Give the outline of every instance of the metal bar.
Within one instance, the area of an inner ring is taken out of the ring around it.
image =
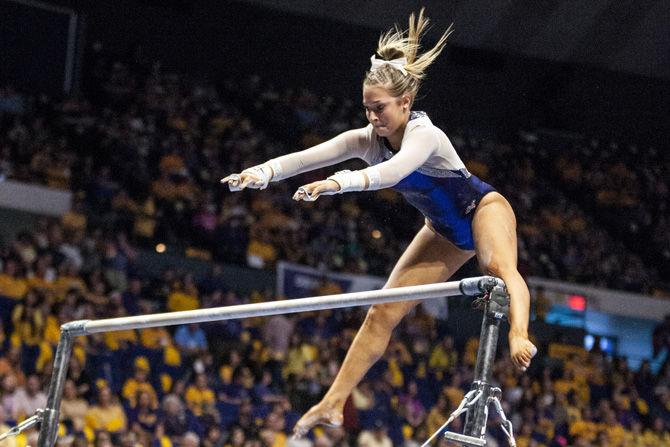
[[[503,314],[491,312],[491,303],[487,299],[484,311],[480,336],[480,343],[478,349],[474,381],[471,389],[479,389],[482,393],[480,401],[468,410],[464,430],[465,435],[478,438],[482,436],[482,431],[485,429],[487,420],[487,408],[489,397],[491,394],[491,383],[493,366],[496,354],[500,323]]]
[[[57,437],[58,429],[59,412],[63,390],[66,379],[72,347],[72,334],[65,329],[61,334],[60,340],[56,351],[54,363],[54,368],[48,394],[46,407],[42,416],[42,420],[37,447],[52,447],[55,443]]]
[[[477,277],[458,281],[351,293],[278,301],[175,312],[108,319],[79,322],[73,322],[82,326],[82,332],[75,335],[81,335],[112,331],[216,321],[310,311],[368,305],[382,303],[425,299],[461,295],[461,290],[473,291],[476,289],[471,284],[481,284],[482,288],[497,282],[481,281],[488,277]],[[478,293],[486,292],[477,286]]]

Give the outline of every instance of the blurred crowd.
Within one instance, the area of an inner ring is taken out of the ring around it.
[[[585,209],[598,218],[600,223],[608,228],[613,235],[629,246],[635,247],[648,263],[658,264],[662,277],[670,271],[670,184],[668,180],[670,173],[670,157],[664,150],[651,147],[642,148],[635,144],[621,145],[612,142],[608,144],[596,139],[577,141],[563,147],[562,151],[546,151],[536,161],[553,166],[553,177],[559,185]]]
[[[58,446],[274,446],[417,446],[442,425],[461,401],[471,384],[479,338],[449,333],[444,322],[436,319],[419,307],[396,329],[388,350],[347,400],[343,428],[318,428],[305,439],[291,440],[291,429],[301,414],[317,402],[331,383],[363,317],[363,308],[193,325],[116,332],[76,338],[63,397]],[[44,220],[3,248],[0,281],[0,432],[44,407],[60,324],[77,319],[92,319],[282,299],[262,290],[243,296],[223,283],[217,268],[200,281],[168,268],[160,278],[139,277],[135,270],[135,248],[119,235],[75,231],[63,220]],[[518,446],[670,446],[670,363],[654,375],[646,360],[637,371],[630,370],[624,358],[609,358],[597,349],[589,352],[574,346],[546,345],[527,374],[515,370],[506,351],[500,353],[494,367],[494,383],[503,389],[503,409],[514,425]],[[498,414],[490,413],[488,445],[507,445]],[[38,432],[30,431],[0,446],[33,446]],[[457,419],[449,428],[461,432],[463,420]],[[335,285],[323,284],[323,291],[332,292]]]
[[[364,115],[356,99],[324,97],[302,89],[279,88],[257,76],[214,83],[169,72],[158,63],[122,62],[95,45],[88,59],[83,94],[58,101],[45,97],[23,97],[9,88],[2,91],[4,110],[0,135],[0,168],[5,176],[71,190],[76,194],[75,209],[88,214],[90,227],[123,232],[138,246],[154,247],[158,242],[176,250],[197,247],[202,257],[266,269],[280,259],[342,271],[387,276],[401,252],[423,222],[420,215],[391,190],[323,198],[314,203],[294,203],[290,196],[300,184],[323,178],[339,168],[330,167],[271,185],[267,190],[231,193],[217,181],[222,177],[277,156],[314,145],[342,131],[365,125]],[[512,201],[519,221],[520,269],[526,274],[635,291],[654,292],[659,283],[657,264],[640,260],[647,244],[623,244],[628,239],[594,218],[596,212],[569,197],[545,171],[543,163],[550,158],[553,167],[563,173],[566,160],[577,164],[576,158],[566,154],[555,161],[530,137],[506,144],[465,131],[452,131],[446,126],[450,138],[471,171],[492,184]],[[668,251],[665,213],[657,202],[640,198],[634,202],[613,198],[647,222],[634,230],[646,235],[653,222],[655,244]],[[652,195],[651,185],[662,184],[664,170],[649,162],[644,192]],[[603,175],[575,176],[571,178],[623,179],[603,166]],[[582,169],[594,170],[586,157]],[[361,166],[353,160],[348,168]],[[631,196],[637,189],[625,188]]]

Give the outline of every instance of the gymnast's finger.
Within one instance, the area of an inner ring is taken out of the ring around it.
[[[246,175],[243,180],[240,186],[243,189],[247,187],[249,185],[255,182],[256,180],[253,176],[247,175]]]
[[[295,192],[292,198],[296,201],[299,201],[303,199],[306,193],[303,187],[301,187]]]
[[[313,200],[316,200],[326,188],[325,187],[321,185],[316,187],[311,191],[310,196]]]
[[[220,180],[220,183],[228,183],[235,186],[239,183],[240,178],[239,174],[230,174]]]
[[[313,182],[302,186],[301,188],[305,190],[305,191],[308,195],[312,195],[314,190],[319,186],[317,185],[321,182],[316,181],[318,182]]]

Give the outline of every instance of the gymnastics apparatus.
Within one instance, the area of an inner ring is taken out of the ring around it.
[[[463,434],[446,431],[444,437],[464,446],[487,446],[485,431],[491,403],[501,418],[501,424],[511,447],[516,447],[511,423],[504,414],[500,400],[502,390],[491,385],[492,368],[495,360],[500,323],[509,314],[509,298],[502,280],[488,276],[484,276],[449,282],[306,298],[157,314],[97,320],[81,320],[62,324],[60,339],[55,356],[53,373],[49,389],[46,408],[37,410],[36,414],[0,436],[0,440],[17,434],[41,422],[37,447],[54,447],[58,432],[59,411],[74,337],[104,332],[236,319],[377,304],[382,303],[445,297],[462,295],[475,298],[475,304],[484,311],[473,384],[461,403],[445,423],[422,445],[427,446],[456,418],[465,412],[466,418]]]

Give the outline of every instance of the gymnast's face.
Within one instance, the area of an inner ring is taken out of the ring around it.
[[[407,123],[409,115],[410,98],[409,95],[403,95],[399,97],[392,96],[384,86],[378,85],[364,85],[363,90],[363,103],[368,121],[374,126],[375,133],[380,136],[390,138],[400,136],[400,141],[402,138],[402,134]]]

